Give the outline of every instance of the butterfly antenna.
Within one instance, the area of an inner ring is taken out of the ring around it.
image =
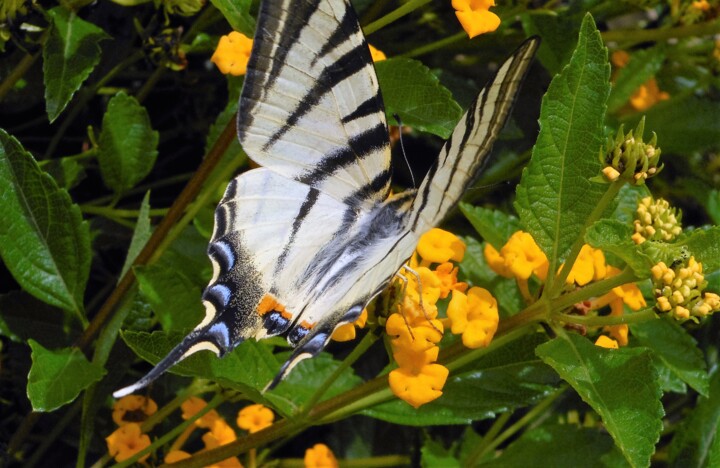
[[[406,154],[403,141],[403,125],[400,116],[397,114],[392,114],[398,124],[399,130],[399,140],[403,157],[405,161],[409,171],[412,183],[413,189],[417,188],[413,172]]]

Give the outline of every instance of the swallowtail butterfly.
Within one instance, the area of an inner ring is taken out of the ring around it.
[[[540,41],[528,39],[498,70],[496,75],[476,98],[443,147],[437,160],[418,188],[393,195],[390,191],[391,175],[390,144],[383,103],[368,46],[349,0],[263,0],[238,112],[238,137],[246,153],[263,167],[247,171],[230,182],[215,214],[215,228],[207,251],[215,271],[203,295],[206,318],[141,380],[114,393],[117,398],[146,386],[173,365],[199,350],[209,350],[221,356],[248,338],[260,339],[285,333],[294,351],[270,385],[275,386],[300,360],[317,355],[324,348],[337,326],[355,321],[368,302],[385,288],[414,250],[420,235],[440,222],[473,181],[498,134],[505,123],[518,90]]]

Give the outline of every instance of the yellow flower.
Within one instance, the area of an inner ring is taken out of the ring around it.
[[[438,314],[437,306],[433,303],[423,302],[423,306],[421,307],[417,299],[414,299],[407,294],[403,299],[401,305],[402,313],[409,324],[417,323],[420,321],[425,321],[435,319]]]
[[[340,342],[350,341],[356,338],[356,333],[355,327],[364,328],[366,324],[368,315],[367,309],[363,309],[362,313],[355,322],[351,323],[344,324],[339,327],[335,329],[331,337],[332,340]]]
[[[442,389],[449,374],[448,369],[438,364],[428,364],[423,366],[419,369],[407,368],[402,367],[394,370],[389,373],[389,385],[394,394],[416,408],[436,399],[442,395]]]
[[[472,287],[466,295],[458,291],[454,291],[447,309],[447,314],[452,323],[451,331],[455,334],[462,334],[462,341],[465,346],[472,349],[488,346],[498,328],[499,318],[497,302],[488,290],[478,287]]]
[[[157,405],[152,399],[139,395],[127,395],[114,403],[112,417],[114,421],[119,427],[131,423],[143,422],[149,416],[155,413],[158,409]]]
[[[218,419],[213,422],[209,432],[205,433],[202,437],[205,446],[208,450],[216,448],[222,445],[225,445],[234,441],[237,439],[236,433],[234,431],[223,419]]]
[[[450,292],[455,289],[463,290],[468,287],[466,283],[458,283],[457,280],[458,268],[448,261],[439,265],[435,270],[435,274],[439,281],[440,299],[444,299],[447,298]]]
[[[306,468],[336,468],[339,466],[338,462],[330,448],[324,444],[315,444],[313,447],[306,450],[304,458],[304,464]]]
[[[151,445],[150,438],[144,434],[143,435],[139,423],[127,423],[119,428],[106,438],[107,445],[109,454],[114,457],[117,462],[121,462],[131,457]],[[140,458],[142,462],[150,455],[148,454]]]
[[[373,62],[378,62],[384,60],[387,58],[384,52],[381,51],[373,46],[369,44],[368,45],[371,55]]]
[[[630,57],[629,52],[622,50],[615,50],[611,55],[611,61],[614,66],[618,68],[623,68],[629,63]]]
[[[254,404],[245,407],[239,411],[237,419],[237,424],[241,429],[245,429],[251,433],[254,433],[271,426],[274,420],[274,414],[270,409],[261,404]]]
[[[546,279],[549,263],[546,256],[535,242],[531,235],[523,231],[517,231],[510,238],[498,253],[490,244],[486,244],[484,252],[488,264],[493,271],[502,276],[509,278],[515,277],[526,281],[533,273],[542,280]]]
[[[234,76],[245,75],[247,68],[247,64],[250,56],[253,40],[238,32],[233,31],[229,34],[221,37],[217,47],[211,59],[223,74],[230,74]]]
[[[586,244],[582,248],[566,280],[569,285],[575,283],[580,286],[584,286],[590,282],[599,280],[605,278],[606,272],[605,258],[603,253],[600,249],[595,249]]]
[[[670,97],[668,93],[660,90],[656,81],[655,78],[651,78],[636,91],[630,99],[630,103],[635,110],[640,111],[644,111],[661,101],[666,100]]]
[[[421,236],[418,243],[417,250],[418,254],[425,260],[431,263],[444,263],[452,260],[460,262],[464,256],[466,246],[460,238],[450,232],[437,228],[433,228]]]
[[[410,348],[399,346],[393,346],[393,357],[400,368],[420,368],[425,365],[433,363],[437,360],[439,353],[439,346],[433,346],[421,351],[414,350]]]
[[[442,332],[443,328],[442,323],[438,320],[433,320],[429,321],[425,319],[417,320],[417,323],[406,323],[401,313],[394,313],[388,319],[386,325],[386,333],[392,337],[392,345],[403,348],[416,352],[423,352],[432,347],[442,339]]]
[[[501,20],[497,15],[489,11],[489,8],[495,6],[495,0],[452,0],[452,6],[456,11],[456,15],[460,23],[470,38],[485,33],[495,31],[500,24]]]
[[[423,305],[434,305],[441,296],[442,290],[442,285],[441,280],[435,272],[424,266],[421,266],[414,269],[417,276],[413,273],[408,272],[405,276],[408,280],[407,289],[405,294],[413,300],[419,303],[419,291],[422,291],[422,299]],[[418,285],[418,276],[420,281],[420,285]]]
[[[698,0],[692,2],[691,7],[704,12],[708,11],[712,8],[711,7],[707,0]]]
[[[186,420],[192,417],[204,408],[207,404],[205,401],[197,397],[192,396],[181,404],[182,414],[182,418]],[[195,421],[195,425],[202,428],[210,428],[216,420],[221,418],[215,410],[210,410],[210,411]]]
[[[190,453],[180,450],[172,450],[168,452],[163,461],[167,464],[175,463],[175,462],[186,459],[191,457]]]
[[[618,343],[614,340],[604,335],[600,335],[597,340],[596,339],[595,345],[600,347],[612,349],[618,349]]]

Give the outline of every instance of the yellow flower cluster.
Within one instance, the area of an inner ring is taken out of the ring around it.
[[[304,464],[305,468],[338,468],[339,464],[333,453],[327,445],[323,444],[315,444],[314,446],[306,450],[304,458]]]
[[[638,245],[650,239],[669,242],[676,238],[682,232],[681,219],[681,212],[671,207],[667,201],[663,199],[654,200],[649,196],[642,199],[638,205],[635,216],[634,225],[635,232],[632,236],[633,241]]]
[[[331,337],[332,340],[340,342],[352,341],[356,336],[356,328],[364,328],[367,322],[368,314],[367,309],[363,309],[362,313],[355,322],[342,325],[336,328]]]
[[[414,255],[409,265],[404,297],[400,305],[400,310],[389,317],[386,324],[386,332],[391,338],[394,359],[400,367],[390,372],[389,385],[394,394],[416,408],[433,400],[440,396],[449,372],[445,367],[436,363],[439,351],[437,344],[442,338],[444,328],[442,322],[437,319],[438,312],[437,305],[438,300],[446,298],[454,288],[464,289],[466,285],[457,282],[457,268],[448,261],[462,259],[465,249],[464,243],[454,234],[436,228],[429,231],[420,238],[416,252],[422,257],[419,263]],[[429,269],[432,264],[440,264],[433,270]]]
[[[456,16],[461,25],[471,39],[478,35],[494,31],[499,27],[501,20],[496,14],[489,11],[491,7],[495,6],[495,0],[452,0],[452,5],[456,12]]]
[[[128,395],[115,402],[112,415],[113,421],[120,427],[106,438],[108,452],[118,462],[128,459],[149,446],[151,442],[149,436],[143,433],[140,423],[156,412],[158,408],[156,403],[151,399],[138,395]],[[149,455],[145,455],[140,460],[145,460]]]
[[[530,234],[523,231],[516,231],[501,248],[499,252],[487,242],[484,249],[485,259],[492,270],[501,276],[508,278],[515,278],[521,292],[526,300],[532,300],[528,287],[528,280],[533,274],[542,281],[546,279],[549,266],[548,259],[536,243]]]
[[[106,438],[109,454],[120,462],[133,456],[151,444],[149,436],[143,433],[139,422],[129,422],[129,420],[141,421],[158,410],[155,402],[142,396],[131,395],[122,398],[115,403],[113,410],[113,418],[121,427]],[[214,408],[193,422],[176,440],[164,458],[165,463],[171,463],[191,457],[190,453],[182,450],[182,446],[194,430],[201,428],[208,430],[201,437],[204,444],[204,450],[210,450],[237,440],[236,432]],[[254,433],[272,425],[274,418],[273,412],[262,405],[254,404],[245,407],[238,412],[237,425],[250,433]],[[208,405],[203,399],[193,396],[181,403],[182,418],[186,420],[192,418]],[[211,466],[215,468],[242,468],[238,457],[231,457]],[[147,455],[140,459],[145,460]]]
[[[614,288],[608,293],[591,301],[590,310],[596,310],[609,305],[611,311],[609,316],[618,317],[624,315],[624,305],[627,305],[632,311],[637,311],[646,306],[646,302],[641,292],[635,283],[629,283]],[[626,346],[628,343],[628,325],[624,324],[607,326],[602,329],[610,336],[601,335],[596,342],[596,345],[604,347],[615,348],[619,346]],[[606,271],[607,278],[620,274],[620,270],[612,266],[607,266]]]
[[[664,262],[660,262],[651,269],[656,299],[656,308],[662,312],[670,313],[673,317],[679,320],[697,320],[720,310],[720,296],[713,293],[702,293],[708,284],[704,278],[702,264],[696,261],[693,256],[685,263],[669,268]]]

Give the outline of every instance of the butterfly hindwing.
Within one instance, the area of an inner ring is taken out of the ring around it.
[[[255,39],[239,107],[238,122],[238,135],[244,149],[253,160],[287,177],[315,188],[347,204],[368,207],[383,200],[389,192],[391,173],[388,134],[380,91],[367,44],[361,31],[354,11],[347,0],[264,0],[261,6]]]

